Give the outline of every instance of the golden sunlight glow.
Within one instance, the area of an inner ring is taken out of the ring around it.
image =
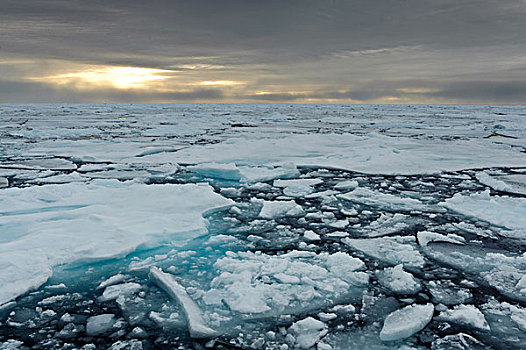
[[[101,68],[95,68],[77,72],[29,79],[39,81],[60,85],[69,84],[79,84],[91,86],[109,85],[120,89],[143,88],[149,85],[153,82],[170,78],[173,72],[169,70],[135,67],[105,67]]]
[[[199,85],[208,86],[218,86],[216,85],[223,86],[228,86],[244,84],[242,82],[234,81],[220,80],[222,81],[203,81],[199,83]]]

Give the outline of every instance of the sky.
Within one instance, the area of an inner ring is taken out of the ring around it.
[[[433,104],[526,104],[526,0],[171,0],[0,0],[0,102],[15,103],[355,103]]]

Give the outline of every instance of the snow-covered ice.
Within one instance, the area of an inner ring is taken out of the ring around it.
[[[0,223],[3,233],[0,247],[0,305],[31,289],[37,288],[51,276],[53,266],[83,259],[101,259],[126,254],[140,246],[175,240],[184,242],[207,232],[202,215],[209,211],[231,205],[231,201],[213,192],[209,185],[147,185],[131,182],[119,182],[115,180],[96,180],[87,185],[75,183],[34,187],[4,189],[0,198]]]
[[[407,338],[423,329],[431,320],[433,316],[434,308],[433,304],[428,304],[422,305],[414,304],[395,311],[388,315],[385,320],[379,336],[382,341],[392,341]]]
[[[284,350],[297,348],[325,350],[372,349],[522,349],[526,343],[526,220],[526,123],[524,106],[210,105],[0,105],[0,348],[81,349],[154,349],[226,348]]]
[[[463,214],[471,216],[490,222],[495,225],[502,226],[504,229],[500,231],[500,234],[507,237],[519,238],[526,239],[526,198],[520,198],[495,196],[491,196],[489,191],[485,191],[478,193],[469,195],[457,194],[443,203],[445,207]]]
[[[184,287],[177,282],[173,276],[156,268],[152,268],[150,271],[150,277],[173,298],[180,304],[186,316],[189,334],[193,338],[211,338],[218,335],[217,332],[206,325],[202,317],[202,312],[197,305],[188,295]]]
[[[422,287],[420,283],[414,277],[411,273],[404,271],[402,263],[394,267],[385,269],[376,273],[378,279],[381,284],[396,293],[403,294],[414,294],[420,291]]]
[[[425,259],[416,247],[416,241],[414,237],[408,236],[396,236],[394,237],[364,239],[356,239],[346,238],[342,239],[343,243],[368,255],[392,265],[404,264],[404,266],[415,267],[423,267],[425,263]]]
[[[441,312],[437,318],[456,323],[466,326],[472,327],[480,330],[489,331],[490,327],[487,322],[482,312],[472,305],[465,305],[461,304],[463,305],[458,305],[451,309]]]

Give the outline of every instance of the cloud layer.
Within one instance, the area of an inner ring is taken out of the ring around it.
[[[0,45],[0,102],[263,102],[352,103],[452,103],[525,104],[526,98],[526,6],[525,1],[405,0],[298,0],[284,1],[262,0],[155,0],[149,1],[129,0],[93,1],[71,0],[3,0],[0,15],[2,30]],[[110,71],[119,73],[89,80],[88,72]],[[154,75],[144,77],[141,84],[125,74],[144,74],[148,71]]]

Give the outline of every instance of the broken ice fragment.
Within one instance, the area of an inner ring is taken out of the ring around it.
[[[87,320],[86,333],[90,336],[94,336],[106,333],[112,328],[116,321],[115,315],[111,314],[102,314],[95,316],[89,317]]]
[[[416,248],[415,243],[415,238],[411,236],[395,236],[397,237],[392,237],[365,239],[355,239],[345,238],[341,241],[352,248],[362,251],[363,253],[372,257],[393,265],[403,264],[404,266],[417,267],[422,267],[426,264],[424,258]]]
[[[259,215],[262,218],[268,219],[272,219],[284,217],[296,217],[303,216],[304,212],[301,206],[297,205],[295,201],[291,200],[292,201],[264,201],[263,206]]]
[[[353,190],[357,188],[359,184],[358,181],[354,180],[347,180],[349,181],[345,181],[337,183],[334,187],[336,190],[345,191],[349,191]]]
[[[392,268],[387,268],[381,271],[375,272],[380,284],[388,288],[395,293],[402,294],[415,294],[421,290],[421,284],[415,279],[411,273],[404,271],[402,263]]]
[[[184,311],[187,321],[189,334],[193,338],[201,339],[202,338],[211,338],[220,334],[207,326],[202,316],[202,312],[199,307],[188,295],[184,287],[179,284],[175,279],[173,275],[164,272],[156,267],[151,267],[149,277],[155,282],[175,300],[178,302]]]
[[[308,317],[304,319],[296,322],[289,328],[290,333],[294,335],[296,345],[301,349],[308,349],[314,346],[322,337],[326,335],[328,331],[326,324],[322,322],[311,317]]]
[[[480,330],[489,331],[490,327],[484,316],[480,310],[473,305],[457,305],[452,309],[441,312],[437,319],[439,319],[475,328]]]
[[[421,305],[414,304],[395,311],[389,314],[386,318],[382,329],[380,333],[380,339],[383,341],[390,341],[402,339],[409,337],[423,329],[431,320],[433,316],[434,308],[433,304],[427,303],[429,304]]]
[[[239,181],[241,178],[241,174],[237,166],[233,163],[224,164],[216,163],[205,163],[193,166],[189,166],[188,169],[189,170],[205,177],[216,178],[220,179],[229,180]]]
[[[321,179],[295,179],[291,180],[275,180],[272,184],[276,187],[283,188],[283,193],[288,196],[295,197],[302,197],[307,195],[313,192],[314,190],[312,186],[314,186],[323,182]]]

